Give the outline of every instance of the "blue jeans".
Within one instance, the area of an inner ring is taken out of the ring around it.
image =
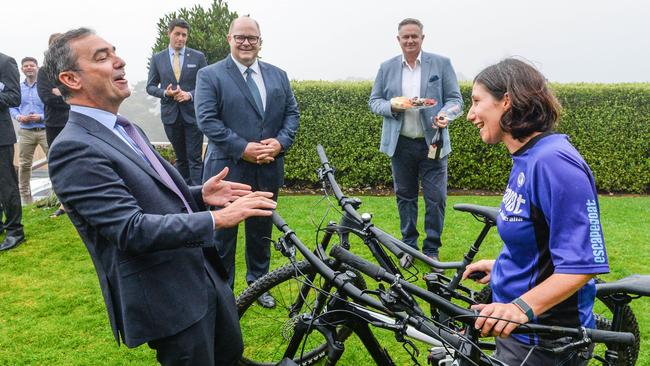
[[[423,242],[422,252],[427,255],[437,255],[442,244],[441,238],[444,222],[447,188],[447,156],[440,159],[431,159],[427,157],[429,148],[424,139],[411,139],[400,135],[397,145],[396,150],[391,160],[393,177],[398,209],[400,217],[400,227],[403,242],[418,250],[418,239],[419,235],[417,227],[419,187],[421,183],[425,207],[425,213],[424,228],[426,237]]]

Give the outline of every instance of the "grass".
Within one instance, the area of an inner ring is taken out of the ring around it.
[[[15,250],[0,253],[0,365],[150,365],[156,363],[154,353],[145,346],[136,349],[118,348],[113,339],[92,261],[71,224],[65,217],[54,219],[47,218],[51,210],[27,206],[24,211],[24,222],[28,241]],[[650,239],[650,197],[615,197],[603,196],[601,200],[602,219],[612,273],[603,277],[608,281],[636,273],[649,273],[650,256],[646,249]],[[459,260],[482,226],[467,214],[457,213],[451,209],[452,204],[461,202],[497,205],[501,197],[489,196],[450,196],[449,200],[441,256],[443,260]],[[280,213],[307,245],[313,245],[315,237],[313,222],[319,222],[329,206],[317,196],[281,196],[279,206]],[[362,197],[363,204],[360,211],[373,213],[375,223],[387,231],[395,234],[399,232],[399,224],[394,197]],[[650,304],[647,299],[636,300],[632,305],[641,326],[642,342],[638,365],[650,365]],[[357,341],[352,338],[340,364],[370,364]],[[482,248],[479,257],[488,258],[496,256],[501,246],[496,230],[492,230]],[[399,345],[395,344],[391,334],[383,334],[380,339],[391,351],[397,364],[408,364],[408,357]],[[242,246],[239,247],[237,269],[236,293],[243,291],[245,268]],[[274,251],[271,268],[285,264],[287,260]],[[352,250],[367,255],[358,244]],[[328,219],[337,219],[336,213],[330,212]]]

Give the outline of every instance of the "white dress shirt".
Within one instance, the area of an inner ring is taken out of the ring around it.
[[[414,97],[420,97],[421,81],[421,52],[416,60],[414,69],[411,67],[402,54],[402,96],[411,98]],[[402,135],[411,138],[424,138],[424,131],[420,119],[420,110],[406,110],[404,113],[404,119],[400,133]]]
[[[259,91],[263,106],[264,110],[266,110],[266,91],[264,81],[260,69],[259,64],[256,59],[255,62],[249,67],[254,71],[251,75],[257,86]],[[247,77],[246,72],[247,67],[240,63],[231,55],[232,59],[237,66],[245,81]]]

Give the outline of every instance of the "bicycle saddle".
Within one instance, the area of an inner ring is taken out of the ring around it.
[[[496,224],[496,222],[499,209],[498,207],[494,207],[484,206],[472,204],[456,204],[452,207],[457,211],[468,212],[474,215],[491,221]]]
[[[632,275],[613,282],[607,282],[597,283],[596,286],[597,294],[602,295],[607,295],[619,293],[623,293],[633,295],[650,296],[650,275]]]

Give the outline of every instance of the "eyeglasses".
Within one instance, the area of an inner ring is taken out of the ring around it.
[[[257,36],[251,36],[237,35],[233,35],[234,41],[238,44],[243,44],[247,39],[250,45],[256,45],[261,39],[261,37]]]

